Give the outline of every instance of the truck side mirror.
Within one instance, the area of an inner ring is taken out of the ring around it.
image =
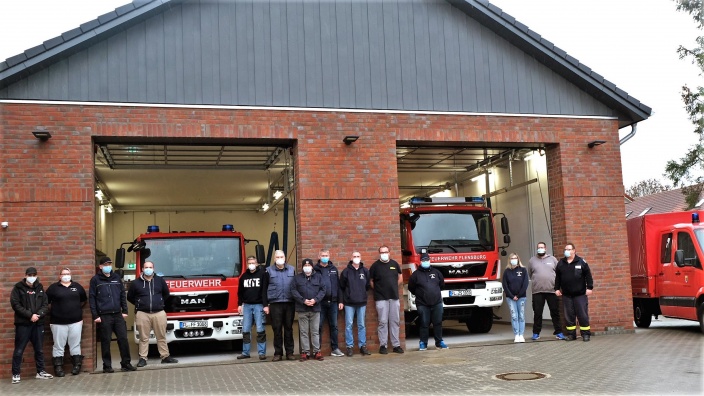
[[[151,254],[151,250],[149,248],[145,248],[140,251],[140,258],[143,263]]]
[[[511,243],[511,240],[510,235],[504,235],[503,238],[503,242],[507,245]]]
[[[502,233],[506,235],[507,234],[509,234],[509,226],[507,218],[505,216],[501,218],[501,225]]]
[[[676,250],[675,253],[675,263],[679,266],[684,266],[685,264],[684,258],[684,254],[683,250]]]
[[[116,250],[115,259],[114,263],[116,268],[120,269],[124,267],[125,255],[125,249],[121,247]]]
[[[258,243],[255,247],[255,255],[258,263],[260,263],[260,264],[265,262],[265,257],[264,246]]]

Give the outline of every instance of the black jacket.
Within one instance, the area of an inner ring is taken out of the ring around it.
[[[586,289],[593,290],[593,281],[590,269],[587,263],[579,256],[575,255],[574,259],[572,263],[568,263],[566,258],[562,258],[558,263],[556,269],[555,290],[561,290],[563,295],[572,296],[578,296],[586,294]]]
[[[324,299],[334,302],[338,301],[340,297],[339,272],[333,262],[329,261],[325,267],[320,264],[320,260],[313,269],[321,274],[323,283],[325,288],[325,294]]]
[[[269,275],[263,266],[257,266],[256,270],[253,273],[247,270],[240,276],[238,283],[238,306],[242,306],[244,304],[262,304],[264,307],[268,305],[267,293],[269,281]]]
[[[11,292],[10,300],[12,309],[14,310],[14,325],[27,325],[38,324],[40,325],[44,323],[44,319],[48,312],[48,299],[42,285],[37,279],[31,287],[27,285],[24,279],[15,284]],[[31,320],[33,314],[39,315],[39,320],[33,323]]]
[[[146,280],[142,274],[139,279],[132,281],[127,294],[127,301],[135,305],[135,310],[150,313],[156,313],[164,310],[166,301],[170,295],[168,286],[164,279],[154,274],[151,280]]]
[[[313,271],[310,276],[306,276],[305,273],[300,273],[294,277],[291,287],[291,294],[295,302],[295,308],[296,312],[321,312],[320,303],[325,294],[322,277],[319,272]],[[315,299],[315,306],[308,306],[303,302],[308,299]]]
[[[414,271],[409,280],[408,285],[408,290],[415,295],[415,301],[417,305],[432,306],[442,302],[442,298],[441,291],[444,285],[444,278],[439,270],[431,266],[432,267],[426,269],[421,267]]]
[[[50,306],[50,324],[66,325],[76,323],[81,321],[83,316],[83,307],[87,299],[87,294],[83,287],[78,283],[73,281],[67,286],[62,285],[60,281],[49,286],[46,292]]]
[[[97,274],[90,280],[89,293],[89,303],[93,319],[97,319],[100,315],[118,313],[128,314],[128,310],[125,290],[121,279],[118,274],[113,271],[108,277],[102,273]]]
[[[367,291],[371,288],[369,270],[365,268],[363,263],[359,263],[359,268],[355,269],[351,261],[350,261],[347,266],[342,272],[340,279],[340,286],[342,291],[341,298],[342,296],[341,302],[350,306],[367,306]]]

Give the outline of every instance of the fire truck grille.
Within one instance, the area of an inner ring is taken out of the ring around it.
[[[458,305],[473,304],[475,300],[475,296],[466,296],[464,297],[453,297],[443,298],[443,303],[446,305]]]
[[[442,272],[444,279],[452,278],[456,278],[479,277],[485,276],[488,264],[487,262],[482,262],[480,263],[467,263],[459,265],[437,266],[436,268]]]
[[[226,310],[228,306],[229,293],[210,294],[206,293],[201,294],[185,295],[171,295],[167,300],[165,309],[167,313],[170,312],[196,312],[213,311]]]

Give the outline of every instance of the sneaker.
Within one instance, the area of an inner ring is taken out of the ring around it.
[[[300,357],[300,361],[303,362],[307,361],[309,358],[308,354],[306,353],[302,353]]]
[[[259,360],[263,360],[262,361],[267,359],[266,355],[262,354],[263,355],[259,355]]]
[[[351,347],[347,347],[346,352],[347,357],[352,357],[353,355],[353,348]]]
[[[12,384],[16,384],[20,383],[20,375],[13,375],[12,378]]]
[[[137,368],[132,365],[132,364],[128,362],[129,363],[121,364],[121,370],[126,372],[129,371],[136,371]]]
[[[250,355],[246,355],[242,354],[236,357],[237,360],[249,359],[250,357]]]
[[[386,346],[381,346],[379,350],[379,353],[384,355],[388,354],[388,351]]]
[[[178,363],[178,360],[170,356],[168,356],[160,361],[162,362],[160,363],[165,364]]]
[[[322,361],[325,359],[320,351],[316,351],[313,356],[315,360]]]
[[[394,347],[392,351],[395,353],[402,354],[404,353],[404,351],[401,346],[396,346],[398,347]]]
[[[439,342],[441,343],[436,344],[436,348],[441,349],[449,349],[449,348],[444,342],[444,341]]]
[[[366,346],[361,346],[359,349],[361,355],[371,355],[371,352],[368,350]]]
[[[274,355],[273,360],[272,358],[272,362],[282,361],[280,360],[282,360],[282,356],[280,355]]]
[[[147,365],[147,361],[143,358],[140,358],[138,362],[137,367],[143,367]]]
[[[110,366],[103,366],[103,373],[114,373],[114,369]]]
[[[565,340],[565,337],[563,333],[561,332],[555,335],[556,339],[561,340]]]
[[[514,339],[514,343],[518,343],[520,342],[520,338],[519,335],[515,335]]]
[[[419,343],[419,351],[423,351],[427,350],[427,344],[421,341]]]
[[[331,356],[340,357],[345,356],[345,355],[339,348],[335,348],[331,353]]]
[[[287,354],[286,357],[287,360],[295,360],[295,356],[292,352],[291,354]]]
[[[53,379],[53,375],[50,374],[44,371],[41,371],[37,373],[35,378],[40,379]]]
[[[519,342],[521,343],[525,343],[525,339],[523,335],[519,335],[518,338],[519,336]]]
[[[534,333],[531,339],[531,340],[536,341],[540,339],[540,335]],[[559,336],[558,339],[560,339]]]

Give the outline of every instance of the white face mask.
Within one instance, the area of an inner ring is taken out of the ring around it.
[[[251,271],[255,271],[256,267],[257,269],[257,264],[248,264],[248,269]]]
[[[359,258],[353,258],[352,261],[354,264],[359,265],[361,261],[361,259]]]
[[[65,283],[67,283],[71,281],[71,276],[69,275],[65,275],[61,276],[61,281]]]
[[[276,265],[280,265],[280,266],[285,264],[285,259],[276,259],[275,261]]]
[[[31,284],[36,283],[34,282],[38,279],[37,278],[36,276],[28,276],[27,278],[26,276],[26,281]]]
[[[540,255],[542,255],[546,253],[546,252],[545,248],[538,248],[537,250],[537,254]]]
[[[571,251],[569,250],[565,250],[564,252],[564,256],[567,258],[569,258],[571,255]]]
[[[389,261],[389,254],[387,253],[381,253],[380,256],[381,261]]]
[[[305,266],[303,267],[303,271],[306,275],[310,275],[312,272],[312,267],[310,266]]]
[[[510,263],[513,267],[514,266],[518,265],[518,260],[516,259],[510,259]]]

